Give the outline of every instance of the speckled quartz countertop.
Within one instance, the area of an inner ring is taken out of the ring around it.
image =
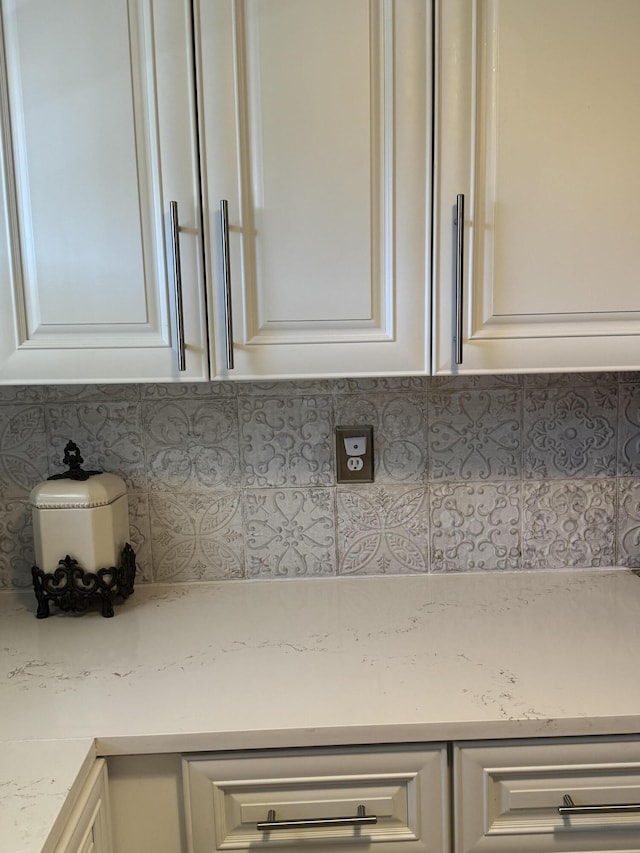
[[[35,620],[33,595],[0,594],[0,853],[34,853],[49,849],[64,817],[68,792],[79,785],[94,755],[262,747],[640,732],[640,679],[636,678],[640,640],[640,579],[627,569],[448,576],[333,579],[139,587],[110,621],[95,613]]]

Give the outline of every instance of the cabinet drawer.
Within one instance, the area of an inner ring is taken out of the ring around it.
[[[331,849],[332,853],[375,845],[377,853],[384,853],[402,841],[402,853],[439,853],[448,849],[447,759],[445,746],[436,744],[421,748],[368,748],[295,750],[184,756],[183,768],[189,848],[192,853],[210,853],[217,850],[281,849],[311,847],[318,852]],[[331,823],[325,819],[357,817],[359,807],[364,807],[365,816],[377,816],[375,824]],[[272,821],[305,821],[313,824],[286,826],[272,830],[259,829],[256,824],[268,821],[270,810]]]
[[[628,738],[606,739],[593,740],[513,741],[497,744],[487,742],[457,746],[454,754],[456,853],[475,851],[503,853],[561,851],[568,853],[591,851],[640,851],[640,809],[623,813],[596,812],[582,814],[560,815],[558,809],[567,793],[578,806],[640,804],[640,741]]]

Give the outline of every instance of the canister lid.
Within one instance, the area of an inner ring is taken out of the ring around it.
[[[78,508],[91,508],[109,505],[119,498],[126,494],[126,486],[123,480],[116,475],[109,473],[100,473],[82,481],[68,479],[48,480],[34,487],[30,494],[30,502],[33,507],[41,509]]]

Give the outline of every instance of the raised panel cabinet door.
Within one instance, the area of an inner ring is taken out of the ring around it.
[[[208,266],[216,309],[215,375],[232,378],[425,372],[429,353],[425,268],[430,145],[428,127],[430,4],[423,0],[227,0],[195,1],[196,42],[199,46],[199,110]],[[228,204],[228,265],[224,260],[220,201]],[[228,273],[233,331],[227,334],[224,293]]]
[[[104,759],[97,759],[75,805],[60,839],[53,853],[114,853],[112,840],[111,819],[109,804],[107,767]]]
[[[283,853],[288,850],[330,853],[443,853],[450,850],[447,751],[443,744],[328,748],[183,755],[183,775],[186,821],[189,853],[216,853],[220,851]]]
[[[180,0],[0,0],[0,113],[0,383],[180,380],[208,378],[208,361],[203,274],[190,2]],[[182,313],[176,283],[175,245],[181,258]],[[171,201],[177,204],[178,229],[171,230]],[[180,370],[181,325],[183,329],[184,370]]]
[[[455,853],[608,853],[640,851],[640,743],[635,735],[616,738],[565,738],[511,741],[481,741],[455,744],[453,752]]]
[[[636,285],[640,260],[640,114],[636,82],[640,76],[640,4],[635,0],[442,0],[436,4],[436,90],[434,274],[434,373],[620,369],[636,369],[640,363],[640,288]],[[465,196],[461,227],[463,257],[459,261],[453,211],[458,195]],[[458,315],[455,294],[458,269],[463,292]],[[463,347],[457,347],[458,324]]]

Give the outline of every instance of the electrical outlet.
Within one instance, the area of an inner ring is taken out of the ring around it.
[[[368,483],[373,482],[373,426],[357,426],[351,427],[337,426],[336,432],[337,483]]]

